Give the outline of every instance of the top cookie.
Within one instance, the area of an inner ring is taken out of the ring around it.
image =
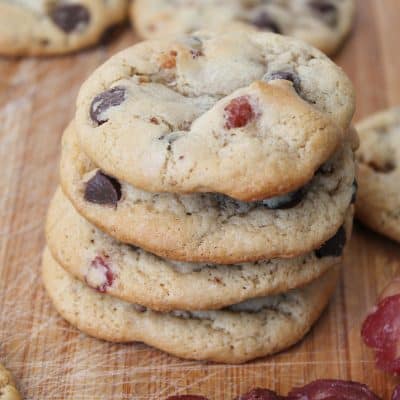
[[[359,123],[357,127],[360,134],[360,146],[357,156],[359,163],[359,191],[357,203],[357,216],[367,225],[373,229],[395,240],[400,241],[400,167],[400,106],[374,115]]]
[[[67,53],[91,45],[98,41],[109,27],[122,21],[127,16],[127,0],[24,0],[0,0],[0,54],[17,56],[24,55],[45,55]]]
[[[353,0],[271,0],[267,1],[259,0],[205,0],[199,1],[177,0],[136,0],[131,7],[131,16],[135,27],[143,38],[151,38],[164,37],[169,34],[174,35],[193,32],[200,29],[206,29],[220,31],[226,31],[230,29],[265,30],[295,37],[304,40],[328,54],[333,54],[350,31],[354,17],[355,5]]]
[[[243,201],[259,200],[296,190],[310,180],[316,171],[334,152],[342,140],[354,112],[354,96],[351,83],[342,70],[316,49],[296,40],[269,33],[243,33],[234,32],[227,34],[199,33],[195,36],[174,40],[162,40],[142,42],[116,55],[94,72],[81,89],[77,104],[76,125],[83,150],[105,172],[148,192],[172,192],[177,193],[218,192]]]

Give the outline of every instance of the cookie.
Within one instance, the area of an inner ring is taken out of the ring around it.
[[[359,191],[356,210],[358,218],[366,225],[372,229],[396,241],[400,241],[400,157],[400,106],[371,116],[358,124],[361,145],[357,155],[359,163]]]
[[[249,1],[241,0],[208,0],[198,1],[176,0],[135,0],[131,6],[131,17],[133,25],[140,35],[145,38],[160,38],[170,35],[189,34],[200,29],[205,29],[217,31],[238,30],[264,30],[291,36],[304,40],[328,54],[333,54],[342,43],[351,30],[354,18],[355,10],[354,0],[253,0]]]
[[[94,72],[81,88],[77,103],[76,125],[83,151],[104,171],[148,192],[164,192],[186,194],[197,192],[220,193],[242,201],[259,200],[295,191],[307,183],[322,164],[332,156],[347,131],[354,109],[354,96],[351,83],[343,71],[317,50],[296,40],[269,33],[233,33],[226,34],[199,33],[194,37],[148,41],[140,43],[119,53]]]
[[[289,258],[304,254],[316,249],[335,235],[344,222],[345,216],[353,197],[355,170],[353,151],[350,143],[346,142],[330,161],[321,168],[309,185],[289,196],[285,196],[266,201],[247,203],[236,201],[223,195],[209,194],[175,195],[166,193],[160,194],[148,193],[103,174],[80,149],[72,123],[64,134],[61,164],[61,183],[64,191],[76,208],[83,216],[109,235],[122,242],[133,244],[162,257],[181,261],[229,264],[275,258]]]
[[[0,0],[0,54],[16,56],[29,55],[49,55],[67,53],[95,44],[106,35],[107,29],[123,21],[127,15],[128,0],[69,0],[65,1],[57,0]]]
[[[5,367],[4,366],[0,364],[0,400],[22,400],[22,398],[19,393],[15,386],[15,383],[9,371],[5,369]]]
[[[230,363],[239,363],[278,352],[296,343],[307,333],[326,305],[335,288],[337,279],[337,269],[331,269],[322,277],[304,288],[295,290],[283,295],[255,299],[217,311],[176,311],[169,313],[161,313],[119,300],[91,289],[70,275],[51,257],[50,252],[46,250],[43,257],[43,280],[48,293],[55,307],[63,318],[89,335],[109,341],[118,342],[140,341],[177,356],[184,358]]]
[[[159,311],[167,311],[179,309],[192,310],[204,310],[217,309],[252,298],[282,293],[306,284],[320,276],[330,268],[342,261],[342,252],[344,243],[337,249],[337,253],[323,257],[317,251],[292,259],[278,259],[233,265],[200,264],[177,262],[157,257],[139,248],[122,244],[116,241],[96,228],[79,215],[59,189],[50,205],[47,221],[47,244],[53,256],[67,271],[91,287],[131,303],[137,303]],[[346,237],[350,238],[352,213],[349,211],[346,228]]]

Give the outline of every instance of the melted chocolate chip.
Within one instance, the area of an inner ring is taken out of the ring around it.
[[[251,21],[251,23],[261,30],[267,30],[276,33],[281,33],[281,30],[277,23],[271,18],[269,14],[264,11],[256,15]]]
[[[90,116],[93,121],[101,125],[108,121],[102,114],[110,108],[120,105],[125,99],[126,92],[125,88],[121,87],[115,87],[111,89],[103,92],[96,96],[93,100],[91,104],[90,111]]]
[[[268,74],[264,77],[265,82],[266,81],[279,80],[286,80],[292,82],[295,90],[299,95],[301,91],[301,86],[300,79],[298,75],[292,72],[288,71],[276,71]]]
[[[66,33],[70,33],[78,29],[82,26],[88,24],[90,20],[90,14],[87,8],[81,5],[77,4],[61,4],[54,7],[51,11],[50,16],[53,22],[61,29]]]
[[[85,200],[92,203],[103,205],[111,205],[116,206],[121,197],[121,185],[116,179],[106,175],[102,171],[97,171],[95,175],[87,182],[84,195]]]
[[[344,247],[346,243],[346,231],[342,225],[333,237],[323,244],[319,249],[314,252],[318,258],[331,257],[338,257],[342,255]]]
[[[264,206],[270,209],[289,209],[294,207],[301,203],[305,196],[306,192],[304,187],[296,191],[292,192],[285,195],[266,199],[261,202]]]
[[[334,4],[329,1],[323,0],[312,0],[314,1],[310,1],[309,5],[313,11],[314,11],[320,15],[330,26],[336,26],[337,24],[337,8]]]
[[[356,203],[358,188],[358,183],[356,179],[355,179],[352,186],[353,193],[352,194],[351,204],[355,204]]]

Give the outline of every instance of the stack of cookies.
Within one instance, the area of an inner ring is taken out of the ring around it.
[[[199,31],[195,36],[145,41],[116,55],[95,71],[82,87],[78,98],[76,115],[63,136],[61,167],[61,185],[50,206],[47,223],[47,245],[43,261],[43,276],[46,288],[56,308],[65,319],[86,333],[106,340],[120,342],[141,341],[180,357],[230,363],[242,362],[283,350],[301,339],[320,315],[334,291],[345,245],[350,236],[356,187],[354,153],[358,138],[349,125],[355,108],[352,85],[343,72],[319,51],[299,41],[270,33],[231,33],[219,35]]]

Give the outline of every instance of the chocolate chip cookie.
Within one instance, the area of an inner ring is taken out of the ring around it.
[[[208,310],[222,308],[251,298],[277,294],[302,286],[316,279],[334,265],[341,263],[344,244],[351,234],[352,211],[349,211],[345,230],[341,229],[336,243],[327,243],[315,252],[292,259],[277,259],[232,265],[201,264],[178,262],[157,257],[137,247],[129,246],[116,241],[96,228],[79,215],[59,189],[50,205],[47,221],[47,244],[53,256],[61,266],[88,286],[131,303],[137,303],[159,311],[168,311],[176,309],[195,310]]]
[[[346,141],[329,161],[319,169],[312,180],[302,189],[287,195],[261,201],[246,203],[222,195],[210,193],[179,195],[168,193],[149,193],[109,176],[97,168],[80,149],[73,123],[64,133],[61,166],[61,184],[65,193],[77,209],[85,218],[117,240],[135,245],[162,257],[181,261],[229,264],[275,258],[287,258],[302,255],[316,249],[335,235],[343,224],[348,208],[352,204],[355,187],[355,169],[352,142]]]
[[[165,35],[177,35],[185,33],[189,34],[200,29],[206,29],[224,32],[228,30],[256,30],[269,31],[295,37],[306,41],[328,54],[334,53],[344,40],[350,31],[352,26],[355,10],[354,0],[223,0],[205,0],[199,1],[177,0],[135,0],[131,6],[131,16],[133,25],[142,37],[147,38],[165,37]]]
[[[22,400],[22,398],[19,393],[15,386],[15,383],[9,371],[5,369],[5,367],[4,366],[0,364],[0,400]]]
[[[83,151],[105,172],[147,192],[191,193],[206,192],[220,193],[242,201],[260,200],[298,190],[310,181],[315,173],[334,153],[346,134],[354,109],[354,95],[351,83],[343,71],[317,50],[297,40],[270,33],[243,33],[234,32],[226,34],[199,33],[195,36],[142,42],[114,56],[94,72],[81,88],[77,103],[76,126]]]
[[[358,124],[361,145],[357,155],[359,163],[359,192],[356,209],[357,217],[370,228],[400,242],[400,170],[399,166],[400,160],[400,106],[373,115]]]
[[[326,305],[335,288],[337,279],[337,269],[331,269],[323,276],[306,287],[292,291],[282,295],[258,298],[217,311],[176,311],[168,313],[160,313],[139,305],[128,303],[91,289],[70,275],[53,259],[47,249],[43,258],[43,280],[48,293],[57,310],[66,320],[87,334],[109,341],[122,342],[140,341],[177,356],[190,359],[215,361],[225,363],[239,363],[278,352],[289,347],[303,338],[317,319]]]
[[[0,0],[0,54],[16,56],[27,55],[47,55],[67,53],[95,44],[106,34],[108,28],[123,21],[127,15],[128,0]]]

